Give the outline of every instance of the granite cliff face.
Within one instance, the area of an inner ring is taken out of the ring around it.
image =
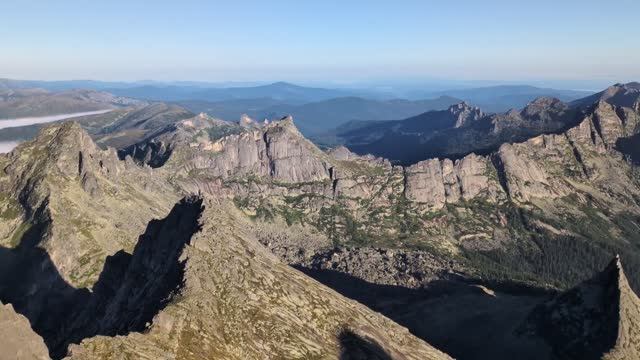
[[[453,161],[449,159],[433,159],[422,161],[405,169],[405,195],[411,201],[427,204],[435,209],[441,209],[447,203],[455,203],[476,198],[482,198],[494,203],[500,200],[505,200],[506,194],[497,177],[497,171],[489,158],[479,156],[472,154],[461,159]]]

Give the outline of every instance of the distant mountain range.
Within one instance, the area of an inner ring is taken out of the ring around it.
[[[446,96],[442,96],[434,99],[412,101],[399,99],[391,100],[376,100],[357,97],[343,97],[297,105],[286,104],[269,98],[265,98],[241,100],[231,100],[219,102],[211,102],[193,101],[179,103],[195,113],[204,112],[212,116],[228,120],[236,120],[244,113],[256,119],[270,119],[279,118],[286,115],[292,115],[296,120],[297,125],[302,132],[307,135],[312,135],[321,133],[347,122],[355,120],[387,120],[399,117],[406,117],[421,113],[429,110],[444,109],[453,104],[460,102],[461,100]]]
[[[406,94],[408,98],[416,99],[421,98],[428,98],[445,95],[459,98],[488,112],[502,112],[511,109],[520,109],[530,102],[539,97],[553,97],[568,102],[594,94],[593,92],[576,90],[563,90],[548,88],[542,88],[526,85],[502,85],[497,86],[429,92],[416,91]]]
[[[368,97],[383,97],[375,92],[340,89],[331,89],[300,86],[284,82],[277,82],[270,84],[257,86],[243,87],[206,88],[191,86],[180,86],[172,85],[168,86],[148,85],[136,87],[105,89],[108,91],[118,95],[151,100],[164,101],[196,100],[217,101],[241,99],[270,98],[280,101],[297,104],[309,102],[325,100],[337,97],[364,95]]]
[[[515,108],[522,108],[529,102],[540,96],[554,97],[564,101],[570,101],[585,97],[594,93],[587,91],[554,89],[523,85],[508,85],[468,88],[447,89],[447,83],[438,84],[439,89],[431,86],[423,90],[403,89],[402,86],[388,87],[334,88],[301,86],[285,82],[279,82],[264,84],[253,82],[221,82],[217,83],[186,81],[167,82],[147,81],[125,82],[108,82],[88,80],[54,81],[43,81],[0,79],[0,88],[41,88],[53,91],[76,89],[104,90],[117,95],[157,101],[205,101],[212,102],[269,98],[273,100],[291,105],[300,105],[305,103],[322,101],[342,97],[359,97],[371,100],[388,100],[398,98],[413,100],[431,99],[446,96],[462,99],[489,112],[500,112]]]
[[[446,110],[428,112],[402,120],[373,122],[353,122],[345,124],[316,138],[316,142],[326,146],[341,144],[360,154],[371,154],[387,158],[403,164],[412,164],[429,157],[440,157],[459,158],[471,153],[486,154],[495,151],[504,142],[519,142],[540,134],[560,132],[579,123],[584,117],[584,112],[597,101],[604,101],[619,106],[630,107],[637,98],[640,84],[630,83],[625,85],[617,84],[600,93],[567,103],[553,97],[540,97],[530,102],[520,110],[510,110],[504,113],[486,114],[478,108],[465,103],[455,105]]]

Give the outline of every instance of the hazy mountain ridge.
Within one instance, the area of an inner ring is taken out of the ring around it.
[[[51,92],[40,89],[21,89],[15,90],[9,89],[0,91],[0,119],[8,119],[26,117],[46,116],[117,108],[128,106],[141,106],[145,102],[124,97],[116,96],[105,92],[101,92],[90,90],[72,90],[60,92]]]
[[[158,103],[144,104],[119,108],[104,114],[79,116],[72,118],[91,134],[95,136],[96,141],[102,146],[110,146],[118,148],[125,147],[140,141],[153,132],[182,119],[193,117],[194,114],[183,108],[172,104]],[[0,141],[20,142],[35,138],[40,130],[48,125],[45,123],[0,129]],[[64,120],[55,122],[57,123],[64,122]]]
[[[0,79],[0,88],[14,89],[41,88],[53,91],[69,90],[81,88],[112,92],[113,94],[153,101],[164,101],[193,103],[202,102],[219,102],[213,106],[217,112],[210,115],[232,120],[238,117],[235,110],[229,118],[220,115],[235,109],[233,103],[240,100],[265,99],[291,106],[303,105],[312,102],[319,102],[335,98],[348,97],[358,97],[370,100],[390,100],[401,98],[417,101],[424,99],[436,99],[442,97],[451,97],[463,100],[490,112],[500,112],[515,108],[521,108],[538,97],[555,97],[568,102],[590,95],[592,92],[576,90],[565,90],[522,85],[505,85],[476,88],[446,89],[446,83],[438,85],[442,90],[407,90],[400,86],[364,86],[360,88],[300,86],[282,81],[264,84],[239,83],[171,82],[140,81],[136,82],[106,82],[85,80],[75,81],[31,81]],[[420,113],[415,113],[390,117],[384,120],[397,119]],[[249,101],[246,107],[253,107],[265,101]],[[280,117],[288,114],[276,113],[274,117]],[[249,114],[259,117],[263,114]],[[201,112],[200,108],[192,111]],[[361,118],[350,118],[354,120]]]
[[[185,106],[195,112],[205,112],[212,116],[232,121],[239,118],[241,114],[246,114],[255,119],[272,119],[290,115],[296,118],[296,123],[300,130],[307,136],[320,133],[339,125],[354,120],[386,120],[396,117],[408,116],[434,109],[442,109],[459,101],[457,99],[446,97],[426,100],[410,101],[400,99],[388,100],[374,100],[357,97],[343,97],[297,105],[291,105],[269,99],[240,100],[212,103],[205,102],[197,103],[184,103]]]
[[[108,89],[106,90],[118,95],[151,100],[162,101],[198,100],[213,101],[263,98],[267,97],[276,100],[295,104],[309,102],[320,101],[343,96],[368,95],[372,97],[381,97],[374,92],[363,90],[335,89],[300,86],[285,82],[276,82],[270,84],[246,87],[208,88],[185,86],[167,86],[149,85],[137,87]]]
[[[611,88],[596,97],[591,96],[568,104],[554,98],[540,97],[529,103],[521,111],[513,110],[503,113],[478,116],[476,120],[461,126],[455,126],[451,117],[448,123],[442,124],[442,116],[447,112],[428,112],[416,117],[404,120],[371,124],[360,123],[355,126],[338,129],[336,133],[337,141],[360,153],[370,153],[397,161],[404,164],[411,164],[429,157],[446,157],[459,158],[471,153],[486,154],[498,149],[501,144],[508,142],[519,142],[541,134],[560,133],[578,124],[595,102],[618,98],[608,93],[627,93],[628,100],[623,103],[619,100],[610,100],[617,106],[633,106],[633,87],[629,85],[619,85]],[[398,143],[407,144],[402,147],[393,146]],[[450,107],[449,114],[456,108]]]
[[[530,102],[540,97],[553,97],[568,102],[588,96],[593,92],[578,90],[563,90],[548,88],[543,88],[527,85],[499,85],[479,88],[448,90],[430,93],[413,93],[409,97],[417,97],[450,96],[462,99],[489,112],[502,112],[523,107]]]

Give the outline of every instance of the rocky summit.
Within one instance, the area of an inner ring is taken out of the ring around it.
[[[451,140],[484,133],[491,144],[469,142],[478,151],[459,151],[456,156],[422,156],[414,162],[402,164],[374,155],[356,153],[344,146],[325,151],[303,136],[290,115],[273,121],[256,121],[245,115],[236,123],[160,103],[119,110],[117,119],[104,116],[45,126],[35,138],[0,156],[0,308],[0,344],[12,358],[29,359],[425,359],[632,359],[639,356],[638,321],[640,274],[640,178],[633,150],[640,127],[640,96],[634,83],[616,85],[597,95],[572,103],[540,97],[521,110],[489,115],[465,103],[405,122],[382,126],[386,130],[422,140],[421,121],[432,119],[433,133],[456,134]]]

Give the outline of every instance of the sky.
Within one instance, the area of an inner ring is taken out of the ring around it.
[[[193,0],[156,1],[0,0],[0,77],[49,80],[74,79],[121,80],[277,81],[355,83],[436,79],[517,81],[586,81],[625,82],[640,79],[640,27],[637,22],[640,6],[639,0],[560,0],[512,1],[346,0],[197,1]]]

